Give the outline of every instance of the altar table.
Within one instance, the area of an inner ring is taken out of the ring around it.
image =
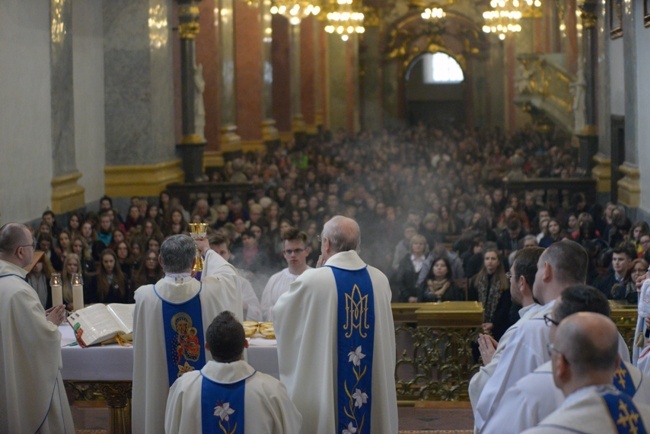
[[[130,408],[129,402],[131,397],[133,366],[133,348],[120,346],[116,344],[83,348],[77,345],[72,328],[67,324],[59,327],[62,337],[62,374],[67,391],[77,400],[89,401],[94,400],[105,400],[111,411],[111,420],[110,433],[131,433]],[[276,341],[259,338],[251,338],[249,342],[249,347],[247,351],[247,360],[256,370],[279,378],[279,370]]]

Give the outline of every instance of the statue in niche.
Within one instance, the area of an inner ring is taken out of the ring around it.
[[[195,134],[199,136],[204,143],[206,140],[204,135],[205,121],[205,108],[203,96],[205,88],[205,82],[202,71],[202,64],[194,67],[194,128]]]
[[[574,117],[574,133],[580,133],[584,129],[586,122],[586,81],[581,67],[577,74],[576,81],[570,85],[570,89],[573,100],[572,108]]]
[[[532,91],[531,85],[531,81],[534,71],[530,68],[528,63],[521,63],[517,65],[515,79],[515,86],[517,93],[521,94],[528,93]]]

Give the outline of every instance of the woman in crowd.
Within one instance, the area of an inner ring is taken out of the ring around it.
[[[638,256],[641,258],[645,250],[641,243],[641,237],[644,235],[650,235],[650,227],[647,222],[640,220],[632,225],[630,232],[630,241],[633,242],[637,250]]]
[[[64,229],[65,230],[60,231],[57,237],[57,245],[54,250],[59,257],[62,263],[65,258],[67,254],[71,252],[71,235],[68,230]]]
[[[648,262],[644,259],[635,259],[630,265],[622,282],[618,282],[613,285],[611,289],[611,298],[615,300],[626,300],[630,303],[636,305],[638,301],[638,294],[636,286],[637,281],[640,277],[645,275],[648,269]]]
[[[483,328],[484,332],[489,333],[498,341],[509,326],[515,322],[511,316],[510,312],[511,308],[511,297],[509,291],[509,282],[505,272],[503,264],[500,258],[498,249],[493,247],[487,249],[484,254],[483,266],[480,272],[470,279],[468,299],[478,299],[483,306],[484,310]]]
[[[73,310],[76,308],[81,308],[84,306],[78,307],[73,307],[73,299],[72,278],[73,274],[83,272],[80,258],[76,253],[71,253],[66,257],[61,274],[62,286],[63,300],[67,310]],[[84,300],[85,303],[88,303],[88,300]]]
[[[189,233],[189,226],[183,215],[182,210],[178,208],[174,208],[170,210],[169,218],[166,220],[165,225],[164,234],[167,236],[185,233]]]
[[[395,275],[393,287],[399,302],[408,302],[413,303],[418,301],[418,296],[417,279],[420,271],[424,263],[429,250],[428,244],[424,236],[416,234],[409,241],[409,252],[401,260]]]
[[[96,269],[94,260],[92,258],[92,253],[90,249],[85,242],[85,241],[81,236],[73,237],[72,248],[72,252],[78,256],[80,260],[80,268],[83,274],[84,280],[88,279],[92,276],[96,274]]]
[[[158,206],[159,205],[151,204],[148,208],[146,212],[145,219],[148,220],[152,220],[159,227],[161,227],[163,222],[162,214]]]
[[[120,241],[116,246],[115,252],[117,257],[119,266],[127,282],[131,279],[132,275],[133,267],[130,248],[126,241]]]
[[[79,234],[81,229],[81,218],[79,214],[75,212],[74,212],[72,213],[71,213],[68,219],[67,227],[66,228],[69,232],[71,237],[73,237]]]
[[[44,251],[44,254],[52,266],[54,271],[59,272],[61,271],[63,264],[60,256],[54,252],[52,236],[48,233],[41,233],[37,239],[38,250]]]
[[[431,269],[425,280],[420,287],[418,301],[423,302],[460,301],[465,299],[465,295],[461,289],[454,283],[452,276],[452,272],[450,264],[447,258],[439,257],[434,259]]]
[[[92,277],[86,288],[86,294],[84,299],[86,304],[99,303],[133,303],[133,293],[128,290],[128,286],[123,274],[119,266],[116,254],[110,249],[105,249],[100,256],[100,263],[97,275]]]
[[[52,300],[50,286],[50,278],[53,270],[49,262],[43,253],[44,252],[36,252],[34,255],[33,266],[26,276],[26,280],[35,291],[44,309],[52,308]]]
[[[140,213],[140,209],[138,205],[130,205],[129,212],[124,222],[124,228],[127,233],[133,228],[137,228],[142,225],[143,219]]]
[[[156,254],[159,254],[160,250],[160,246],[162,242],[162,240],[158,238],[154,237],[148,239],[146,244],[147,250],[150,250],[156,252]]]
[[[539,241],[539,247],[547,248],[552,244],[562,239],[564,235],[561,228],[560,224],[556,218],[549,219],[547,227],[543,237]]]
[[[139,268],[142,262],[144,248],[143,250],[143,242],[137,238],[131,241],[131,258],[133,269],[136,270]]]
[[[144,256],[144,260],[138,269],[133,274],[132,283],[133,281],[132,288],[135,290],[142,286],[150,284],[154,284],[164,277],[164,273],[158,259],[158,254],[153,251],[147,251]]]

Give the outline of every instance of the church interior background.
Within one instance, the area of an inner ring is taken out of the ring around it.
[[[529,124],[569,137],[580,150],[580,167],[596,179],[603,199],[612,195],[643,217],[650,211],[650,193],[642,189],[650,156],[644,143],[650,128],[643,105],[650,100],[650,86],[644,85],[650,68],[650,7],[647,0],[440,1],[362,0],[314,3],[295,0],[127,0],[6,0],[0,7],[0,94],[4,103],[0,109],[0,140],[3,153],[0,181],[1,221],[34,221],[47,207],[59,214],[95,203],[104,193],[117,198],[156,195],[169,183],[199,176],[187,164],[217,167],[237,152],[262,151],[278,141],[300,140],[325,130],[374,131],[423,121],[454,122],[471,128],[498,127],[510,133]],[[520,2],[520,19],[499,23],[511,29],[504,34],[483,32],[488,23],[483,15],[501,4],[506,12]],[[430,77],[431,66],[440,60],[451,69],[449,77]]]
[[[498,128],[510,134],[529,125],[550,135],[567,138],[578,149],[581,173],[596,180],[600,200],[614,199],[629,208],[632,218],[650,217],[649,171],[650,163],[650,117],[643,107],[650,102],[650,0],[195,0],[5,0],[0,3],[0,169],[0,223],[36,221],[48,207],[59,215],[84,207],[95,210],[100,197],[106,194],[125,204],[131,196],[155,197],[171,182],[200,181],[206,172],[245,152],[264,152],[282,142],[303,141],[327,131],[373,131],[423,123],[451,123],[469,128]],[[393,310],[399,333],[408,333],[414,310]],[[436,399],[457,398],[459,387],[440,389]],[[418,399],[409,383],[402,383],[401,399]],[[469,312],[468,324],[480,323],[480,312]]]

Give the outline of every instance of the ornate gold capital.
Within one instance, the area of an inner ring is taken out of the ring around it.
[[[188,23],[183,23],[179,25],[179,34],[181,39],[195,39],[200,30],[198,22],[186,22]]]
[[[581,11],[581,17],[583,22],[583,26],[586,28],[595,28],[597,23],[597,15],[589,12],[583,11]]]

